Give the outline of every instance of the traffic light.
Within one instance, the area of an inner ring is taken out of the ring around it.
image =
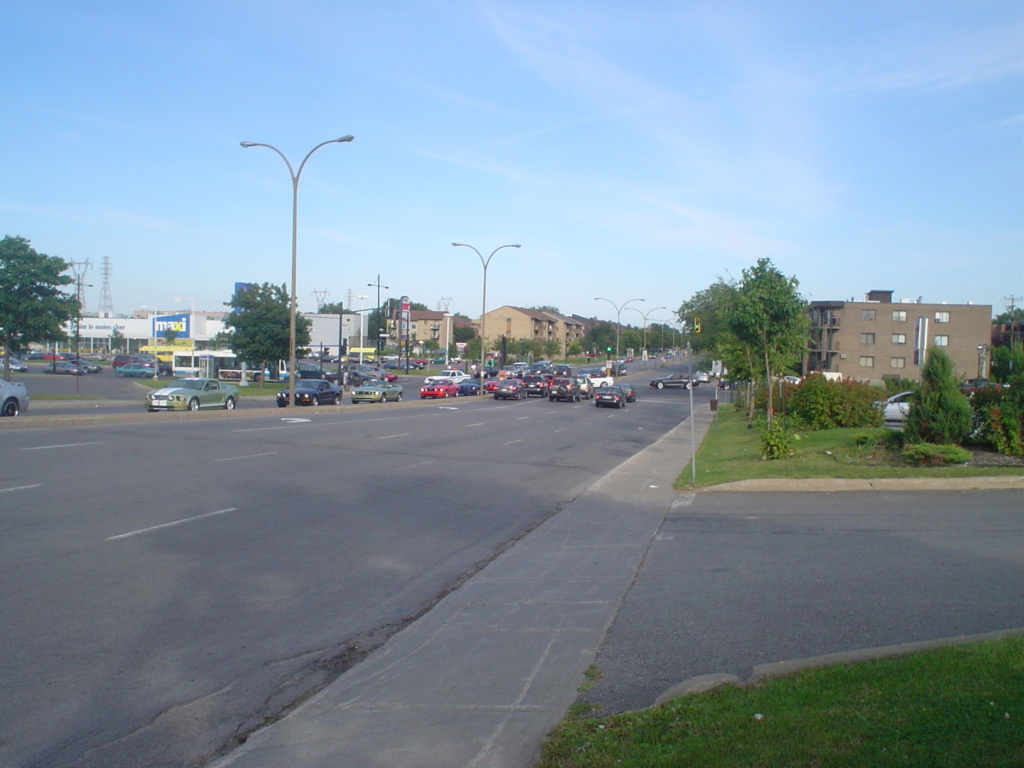
[[[606,352],[610,353],[613,351],[613,347],[609,346],[607,347],[606,348]]]
[[[701,334],[701,322],[700,318],[695,317],[693,320],[693,327],[694,333]]]

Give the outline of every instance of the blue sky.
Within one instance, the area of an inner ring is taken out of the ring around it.
[[[236,282],[290,282],[291,183],[283,161],[267,148],[240,149],[240,140],[273,144],[296,165],[321,141],[353,133],[353,143],[325,145],[307,163],[299,188],[299,300],[302,311],[315,310],[314,291],[329,291],[327,300],[375,303],[377,274],[393,295],[477,317],[484,274],[476,254],[451,242],[471,243],[485,254],[509,242],[523,247],[499,251],[489,267],[487,307],[553,305],[565,313],[614,317],[612,305],[635,299],[650,321],[668,321],[680,303],[720,278],[736,278],[763,256],[797,279],[805,299],[860,299],[873,288],[928,302],[993,304],[995,314],[1024,287],[1024,4],[1012,1],[721,2],[490,0],[58,2],[0,4],[3,33],[0,234],[25,236],[41,252],[91,264],[85,309],[99,308],[102,257],[110,256],[113,310],[223,308]],[[641,324],[641,314],[624,311],[622,321]]]

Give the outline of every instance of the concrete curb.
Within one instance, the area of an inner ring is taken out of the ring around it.
[[[850,479],[816,478],[794,479],[755,479],[738,481],[701,488],[700,492],[809,492],[884,491],[963,490],[1006,489],[1024,489],[1024,476],[999,475],[955,478],[896,478]]]
[[[795,674],[804,670],[841,665],[847,665],[869,660],[895,658],[945,646],[988,641],[1024,635],[1024,628],[1016,628],[972,635],[958,636],[927,641],[922,641],[843,652],[755,666],[750,679],[744,682],[733,674],[719,673],[695,677],[670,687],[655,700],[656,707],[681,696],[706,692],[725,685],[740,685],[751,686]]]

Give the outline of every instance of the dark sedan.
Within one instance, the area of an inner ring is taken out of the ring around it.
[[[325,404],[336,405],[341,401],[341,391],[336,385],[326,380],[306,379],[301,379],[296,382],[295,397],[295,404],[304,406]],[[286,407],[289,399],[289,389],[277,392],[277,403],[279,407]]]
[[[494,399],[522,399],[528,397],[525,388],[520,380],[512,378],[501,380],[498,386],[494,393]]]
[[[471,380],[466,380],[458,383],[458,396],[463,396],[478,395],[480,390],[478,382]]]
[[[523,377],[522,382],[528,396],[535,395],[542,397],[548,396],[549,380],[542,375],[534,374],[528,374]]]
[[[627,402],[630,403],[636,402],[637,398],[637,390],[632,383],[627,383],[621,382],[616,385],[624,394]]]
[[[599,388],[594,396],[595,407],[608,407],[625,408],[627,402],[625,393],[617,386],[609,386]]]

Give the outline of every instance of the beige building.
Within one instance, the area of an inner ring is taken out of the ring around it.
[[[568,346],[574,341],[582,341],[586,331],[586,326],[576,319],[548,312],[506,305],[486,313],[486,322],[487,348],[491,349],[495,340],[500,338],[537,340],[542,343],[553,340],[558,342],[563,357]]]
[[[974,305],[928,304],[907,299],[893,303],[893,291],[870,291],[865,301],[815,301],[810,304],[810,337],[804,368],[806,374],[828,371],[840,373],[843,378],[864,381],[898,378],[921,380],[921,368],[928,350],[941,347],[952,360],[957,374],[964,379],[981,375],[985,370],[985,359],[991,334],[992,310],[991,305]]]

